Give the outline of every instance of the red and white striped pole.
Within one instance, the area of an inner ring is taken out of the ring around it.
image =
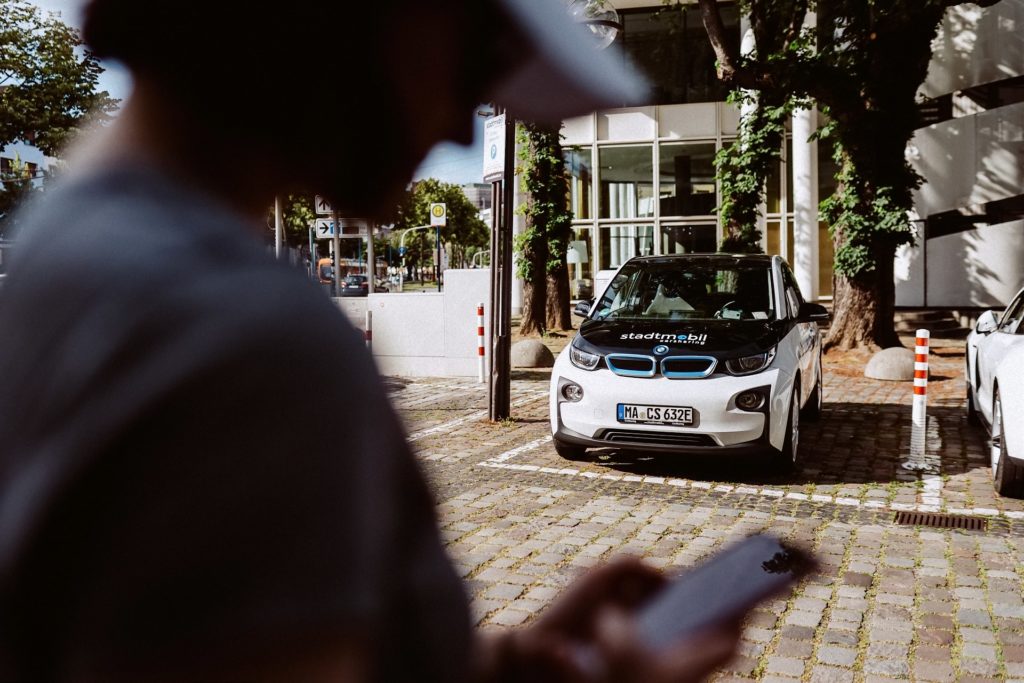
[[[372,352],[372,311],[368,309],[366,312],[365,321],[365,327],[364,336],[366,348]]]
[[[478,362],[478,379],[480,383],[485,382],[485,341],[484,318],[484,304],[479,302],[476,309],[477,317]]]
[[[932,469],[924,460],[926,448],[926,426],[929,342],[930,334],[927,329],[919,329],[916,333],[912,419],[912,425],[910,449],[910,457],[903,465],[905,469],[922,470]]]

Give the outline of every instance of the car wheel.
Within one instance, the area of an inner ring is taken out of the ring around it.
[[[965,367],[965,373],[967,412],[967,419],[968,423],[974,426],[978,426],[982,423],[975,405],[972,384],[970,377],[970,372],[969,367]]]
[[[776,451],[773,460],[773,469],[782,473],[792,472],[795,468],[799,452],[800,406],[800,386],[798,380],[794,384],[783,446],[781,451]]]
[[[581,446],[564,443],[554,438],[553,442],[556,453],[561,457],[568,460],[581,460],[585,456],[586,448]]]
[[[822,414],[823,400],[822,371],[821,359],[819,355],[819,361],[815,386],[810,396],[807,404],[803,409],[802,419],[811,422],[816,422],[820,420]]]
[[[991,451],[994,486],[996,490],[1001,496],[1014,497],[1021,497],[1024,492],[1024,469],[1008,457],[1003,427],[1004,422],[999,393],[996,389],[993,405]]]

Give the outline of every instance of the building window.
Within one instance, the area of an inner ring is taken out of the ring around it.
[[[586,299],[593,298],[593,276],[592,229],[588,227],[576,227],[574,239],[570,244],[567,256],[570,282],[570,294],[573,298]]]
[[[612,44],[647,76],[651,84],[651,95],[648,104],[671,104],[724,101],[729,90],[718,80],[715,69],[715,58],[696,4],[671,7],[621,11],[623,30],[621,39]],[[731,3],[720,3],[720,9],[727,32],[727,38],[737,50],[740,42],[738,7]]]
[[[654,191],[652,153],[653,149],[651,145],[604,147],[599,149],[600,172],[600,201],[599,218],[623,219],[654,216]]]
[[[713,142],[666,144],[659,145],[659,199],[661,216],[712,215],[716,204],[714,157],[716,148]]]
[[[575,220],[586,220],[592,218],[592,153],[591,149],[583,149],[576,146],[563,151],[567,173],[569,178],[569,193],[570,209]]]
[[[661,254],[710,253],[716,252],[717,247],[717,226],[714,222],[706,224],[682,225],[662,225],[661,230]]]
[[[636,225],[631,224],[623,225],[603,225],[599,227],[601,263],[601,269],[617,268],[626,261],[635,256],[652,255],[654,244],[654,226],[650,224]]]

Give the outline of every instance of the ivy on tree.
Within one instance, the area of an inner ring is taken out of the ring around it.
[[[516,134],[519,164],[517,171],[528,200],[516,210],[526,218],[525,230],[516,236],[514,246],[518,256],[517,275],[524,280],[523,309],[519,332],[524,335],[543,334],[550,330],[571,330],[569,281],[567,258],[568,247],[573,236],[572,215],[568,207],[568,181],[558,127],[548,127],[523,121],[517,127]]]
[[[754,52],[742,55],[729,40],[715,0],[698,0],[708,37],[716,55],[718,76],[731,87],[757,92],[758,102],[768,104],[767,122],[747,133],[771,132],[773,117],[813,99],[827,122],[816,134],[831,148],[839,169],[836,193],[820,206],[833,238],[835,254],[834,316],[825,347],[887,347],[900,345],[894,326],[895,289],[893,263],[897,247],[915,240],[907,214],[912,207],[912,192],[923,182],[904,157],[905,146],[921,123],[915,95],[926,74],[937,29],[947,8],[964,3],[958,0],[740,0],[740,10],[748,17],[755,41]],[[751,192],[751,186],[738,174],[723,186],[731,193]],[[804,27],[809,11],[816,11],[816,28]],[[747,198],[736,203],[743,220],[747,220]],[[980,0],[982,6],[994,5],[997,0]]]

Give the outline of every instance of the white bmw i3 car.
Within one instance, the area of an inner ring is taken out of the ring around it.
[[[766,453],[781,470],[791,468],[798,454],[800,418],[818,419],[822,403],[821,338],[817,323],[830,317],[823,306],[804,302],[791,270],[781,257],[763,255],[689,254],[632,258],[619,268],[598,300],[577,304],[576,314],[586,316],[576,336],[555,361],[550,388],[550,420],[555,450],[565,458],[580,459],[588,448],[619,448],[670,453],[727,454]]]
[[[1019,497],[1024,496],[1024,290],[1021,290],[998,318],[991,310],[983,313],[967,339],[965,376],[967,387],[967,419],[973,424],[983,423],[989,430],[991,437],[990,455],[994,486],[999,495]]]

